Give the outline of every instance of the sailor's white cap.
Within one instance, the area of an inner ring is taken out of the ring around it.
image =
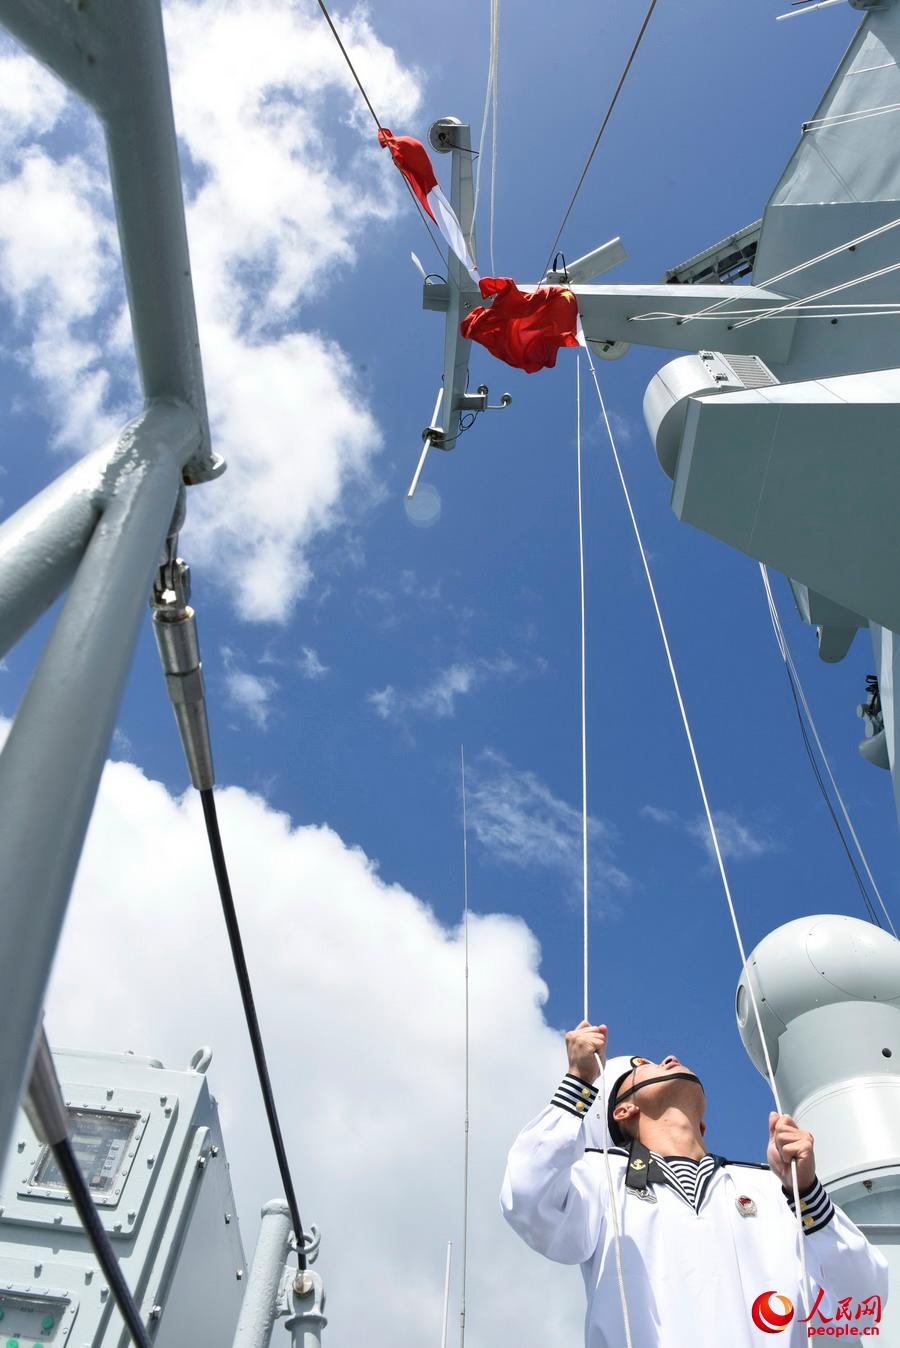
[[[617,1145],[609,1135],[607,1120],[610,1099],[623,1078],[634,1069],[631,1056],[619,1056],[608,1060],[604,1068],[603,1079],[605,1086],[605,1099],[600,1088],[600,1077],[595,1083],[599,1093],[594,1105],[586,1119],[585,1128],[585,1144],[589,1147],[603,1148],[605,1137],[607,1146]]]

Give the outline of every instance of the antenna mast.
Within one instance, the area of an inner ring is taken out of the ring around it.
[[[464,748],[461,744],[460,754],[463,821],[463,860],[464,898],[463,935],[464,936],[465,1038],[464,1172],[463,1195],[463,1224],[460,1314],[460,1348],[464,1348],[465,1338],[467,1252],[468,1202],[469,1190],[469,1100],[470,1080],[469,1057],[470,1036],[469,1029],[469,956],[468,933],[468,861],[467,838],[467,809]]]

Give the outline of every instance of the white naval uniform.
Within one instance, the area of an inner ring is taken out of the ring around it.
[[[768,1168],[726,1162],[711,1176],[698,1212],[667,1182],[652,1185],[655,1201],[646,1201],[624,1189],[628,1152],[610,1146],[609,1159],[620,1226],[623,1273],[634,1348],[759,1348],[774,1336],[753,1326],[750,1307],[760,1294],[771,1290],[789,1298],[796,1308],[794,1321],[778,1335],[778,1348],[798,1348],[809,1341],[801,1297],[797,1222],[785,1199],[780,1181]],[[603,1152],[585,1148],[584,1115],[553,1102],[522,1131],[511,1149],[501,1196],[502,1212],[519,1235],[535,1250],[556,1262],[581,1265],[587,1293],[585,1348],[622,1348],[626,1343],[616,1273],[613,1225],[609,1218],[609,1196]],[[818,1213],[826,1210],[827,1224],[803,1236],[813,1305],[819,1288],[826,1289],[819,1312],[834,1319],[839,1299],[853,1297],[853,1304],[875,1295],[887,1300],[887,1261],[819,1188]],[[742,1216],[737,1199],[752,1198],[756,1211]],[[856,1321],[871,1327],[873,1318]],[[811,1324],[823,1323],[817,1312]]]

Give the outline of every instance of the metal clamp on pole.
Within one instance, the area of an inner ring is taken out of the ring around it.
[[[139,1348],[151,1348],[149,1337],[133,1295],[126,1282],[68,1135],[68,1114],[45,1031],[42,1026],[37,1040],[29,1084],[23,1103],[26,1114],[38,1140],[50,1147],[91,1246],[133,1342]]]
[[[190,569],[182,559],[170,555],[160,568],[151,599],[153,614],[153,629],[165,676],[168,694],[172,703],[192,782],[198,791],[211,790],[215,781],[195,614],[188,602],[190,595]],[[170,553],[174,553],[174,538],[170,542]]]
[[[284,1263],[293,1243],[292,1220],[289,1205],[282,1200],[274,1200],[263,1207],[259,1235],[235,1337],[231,1348],[269,1348],[274,1339],[283,1342],[283,1335],[274,1333],[279,1323],[291,1332],[291,1343],[302,1348],[320,1348],[322,1330],[327,1323],[324,1313],[325,1292],[321,1277],[307,1268],[292,1270]],[[320,1233],[314,1225],[305,1233],[304,1246],[307,1263],[315,1262],[319,1249]]]

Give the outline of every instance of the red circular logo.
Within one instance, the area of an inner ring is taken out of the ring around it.
[[[767,1333],[775,1334],[783,1332],[791,1322],[794,1312],[793,1303],[786,1297],[772,1290],[759,1294],[751,1308],[752,1319],[756,1327]]]

